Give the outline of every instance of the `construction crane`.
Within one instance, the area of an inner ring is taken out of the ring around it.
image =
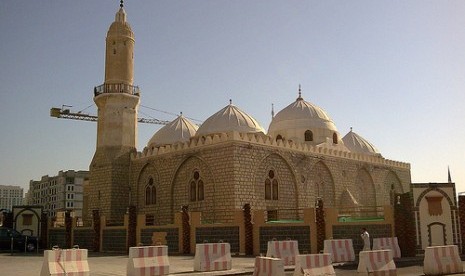
[[[68,108],[73,106],[66,105],[62,105],[62,107],[61,108],[53,107],[50,109],[50,116],[53,117],[66,119],[79,120],[96,122],[98,118],[98,116],[88,114],[84,114],[80,112],[73,112]],[[154,119],[142,118],[137,118],[138,123],[158,124],[162,125],[166,125],[170,122],[169,121],[161,120],[153,118]]]

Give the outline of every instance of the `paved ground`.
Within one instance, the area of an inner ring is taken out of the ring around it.
[[[254,258],[250,257],[233,257],[233,269],[228,271],[220,272],[213,272],[197,273],[193,271],[193,256],[169,256],[171,275],[191,275],[195,276],[202,275],[253,275]],[[40,275],[43,259],[43,255],[30,253],[26,254],[16,253],[13,256],[9,253],[0,253],[0,275],[5,276],[13,275],[24,276],[36,276]],[[121,276],[126,275],[127,255],[97,255],[90,253],[88,261],[92,276]],[[402,259],[396,262],[397,266],[397,275],[414,276],[423,275],[423,260],[420,256],[419,258]],[[361,273],[357,273],[357,263],[352,264],[338,265],[335,266],[336,274],[341,276],[356,275],[365,275]],[[291,267],[287,267],[286,272],[286,276],[292,275],[293,271]],[[456,275],[465,275],[465,274],[453,274]]]

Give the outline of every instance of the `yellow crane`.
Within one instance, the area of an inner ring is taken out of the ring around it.
[[[68,108],[73,106],[66,105],[62,105],[62,107],[61,108],[53,107],[50,109],[50,116],[53,117],[65,119],[79,120],[96,122],[98,118],[98,116],[94,115],[86,114],[79,112],[73,112]],[[139,118],[136,120],[140,123],[156,124],[165,125],[169,123],[169,121],[161,120],[153,118],[154,119],[143,118]]]

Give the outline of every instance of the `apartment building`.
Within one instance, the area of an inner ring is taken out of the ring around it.
[[[88,179],[88,171],[79,171],[69,170],[67,171],[59,171],[57,176],[44,175],[40,180],[31,180],[28,194],[29,194],[28,204],[33,205],[38,205],[43,206],[43,210],[47,213],[49,217],[57,217],[58,212],[62,212],[68,210],[72,212],[73,216],[82,217],[83,199],[83,182]]]
[[[22,205],[23,203],[23,190],[24,189],[19,186],[5,185],[0,185],[0,210],[6,210],[11,211],[13,206],[18,205]]]

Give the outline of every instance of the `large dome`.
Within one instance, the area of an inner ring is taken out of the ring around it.
[[[273,118],[268,131],[268,135],[275,139],[280,139],[279,138],[296,141],[305,142],[317,145],[328,141],[333,141],[334,144],[338,144],[341,140],[335,124],[323,109],[311,103],[304,100],[299,89],[299,96],[295,101],[279,112]]]
[[[180,115],[174,120],[157,131],[153,136],[148,143],[148,147],[156,147],[168,144],[172,144],[178,142],[184,142],[189,140],[193,136],[194,136],[198,128],[197,126],[188,119],[182,115]]]
[[[237,107],[231,103],[208,118],[198,129],[196,135],[199,136],[215,133],[220,133],[233,131],[237,131],[243,133],[265,133],[264,129],[260,125],[254,118],[241,110]]]
[[[356,133],[352,131],[352,127],[350,131],[350,132],[345,135],[342,139],[345,145],[350,151],[360,153],[375,155],[379,155],[380,154],[376,147],[368,141]]]

